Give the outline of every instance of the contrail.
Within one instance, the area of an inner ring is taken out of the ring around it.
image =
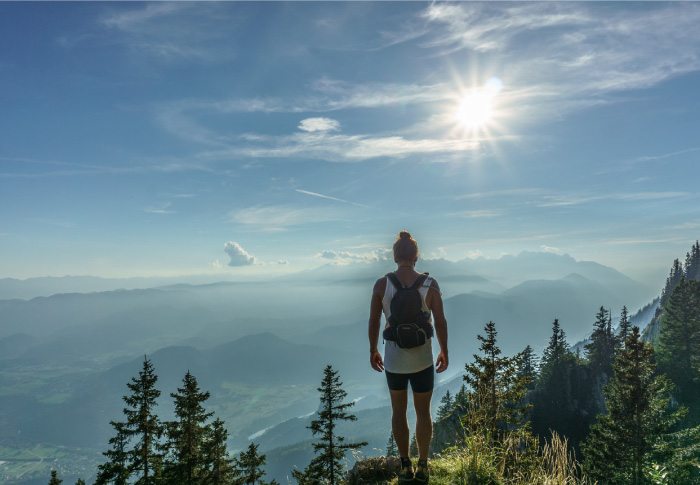
[[[371,208],[368,206],[346,200],[325,195],[313,192],[300,189],[295,189],[297,192],[313,196],[342,202],[365,208]]]

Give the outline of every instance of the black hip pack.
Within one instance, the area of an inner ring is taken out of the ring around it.
[[[388,273],[386,276],[396,289],[390,305],[391,315],[388,320],[389,326],[383,331],[383,339],[396,342],[402,348],[410,349],[423,345],[428,339],[433,337],[433,328],[429,321],[431,313],[423,311],[423,304],[421,296],[418,290],[424,283],[429,273],[422,273],[410,287],[405,287],[394,273]]]

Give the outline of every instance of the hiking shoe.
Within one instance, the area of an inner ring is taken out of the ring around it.
[[[429,480],[429,473],[427,465],[426,466],[422,466],[419,464],[416,468],[414,475],[414,483],[423,483],[427,484]]]
[[[398,475],[398,483],[414,483],[414,474],[413,467],[409,465],[410,466],[404,467],[402,466]]]

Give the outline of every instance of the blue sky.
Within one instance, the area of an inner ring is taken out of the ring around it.
[[[211,273],[246,276],[303,270],[329,262],[351,264],[383,257],[399,229],[414,233],[425,257],[490,257],[523,251],[549,251],[610,265],[641,281],[660,286],[674,258],[683,256],[700,234],[700,96],[700,3],[423,3],[419,2],[277,3],[0,2],[0,277],[88,274],[103,276],[168,275]]]

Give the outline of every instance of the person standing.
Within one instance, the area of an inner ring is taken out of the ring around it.
[[[415,267],[419,255],[417,241],[406,231],[401,231],[392,247],[397,270],[377,280],[374,286],[371,301],[369,323],[370,364],[376,371],[385,373],[390,393],[392,409],[392,430],[401,460],[399,483],[427,483],[429,478],[428,457],[432,434],[431,401],[434,384],[435,373],[445,372],[449,364],[447,341],[447,326],[440,289],[435,278],[416,272]],[[399,341],[387,338],[396,335],[390,332],[392,299],[400,289],[416,285],[426,317],[425,325],[427,337],[422,345],[409,348],[399,345]],[[410,436],[407,416],[408,390],[409,382],[411,386],[416,417],[415,433],[419,455],[417,465],[414,470],[409,454],[409,444]],[[382,312],[386,317],[384,359],[378,348]],[[441,350],[433,366],[432,337],[433,332],[437,338]]]

